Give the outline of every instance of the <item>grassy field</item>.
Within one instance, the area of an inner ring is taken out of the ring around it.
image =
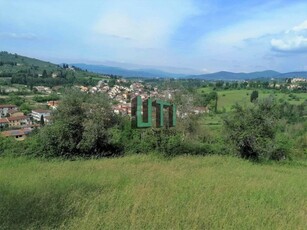
[[[162,159],[155,156],[147,156],[139,155],[113,159],[66,161],[41,161],[36,159],[14,158],[0,158],[0,229],[135,229],[292,229],[306,229],[307,223],[307,163],[276,165],[278,164],[259,165],[236,158],[223,156],[194,157],[188,156],[175,158],[171,160]]]
[[[231,108],[235,103],[244,104],[249,104],[250,102],[250,96],[253,90],[246,89],[242,89],[240,90],[220,90],[216,91],[218,94],[218,110],[222,110],[224,107],[226,111],[229,111]],[[263,98],[271,96],[273,96],[278,100],[282,99],[283,100],[290,103],[291,104],[300,104],[307,100],[307,94],[305,93],[290,93],[286,93],[280,92],[276,90],[260,90],[262,89],[258,90],[259,94],[259,98]],[[201,88],[197,90],[200,94],[204,93],[208,93],[212,92],[212,88],[207,87],[205,88]]]

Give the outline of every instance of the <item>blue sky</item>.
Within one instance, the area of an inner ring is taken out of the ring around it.
[[[131,68],[156,67],[169,71],[203,73],[221,71],[249,72],[271,69],[283,72],[307,70],[307,1],[289,0],[252,0],[248,1],[228,0],[96,0],[89,1],[72,0],[0,0],[0,50],[8,51],[59,63],[74,63],[109,64]]]

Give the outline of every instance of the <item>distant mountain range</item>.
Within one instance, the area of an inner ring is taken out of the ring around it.
[[[82,69],[85,70],[102,74],[108,74],[117,75],[125,77],[135,77],[150,78],[154,78],[158,77],[163,78],[182,78],[188,75],[184,74],[180,74],[165,72],[160,70],[154,69],[133,69],[135,70],[120,68],[121,67],[116,67],[101,65],[93,65],[77,63],[78,64],[70,64],[72,65]]]
[[[125,77],[144,78],[174,78],[189,79],[212,80],[236,81],[254,79],[289,78],[300,77],[307,78],[307,71],[298,72],[280,73],[272,70],[268,70],[259,72],[243,73],[238,73],[222,71],[214,73],[195,75],[195,74],[184,74],[168,72],[168,70],[172,71],[172,68],[169,68],[162,70],[158,67],[140,68],[143,66],[137,65],[139,69],[133,68],[135,69],[121,67],[117,67],[106,65],[96,65],[82,64],[70,64],[83,70],[87,70],[90,72],[101,74],[116,75]],[[20,72],[29,72],[39,74],[41,74],[45,69],[48,73],[53,72],[67,71],[61,67],[63,65],[58,65],[48,62],[15,54],[12,54],[4,51],[0,53],[0,74],[16,74]],[[91,76],[92,73],[90,73],[76,69],[75,75],[78,77]],[[188,73],[188,69],[183,68],[182,71]],[[177,70],[173,68],[173,72]]]
[[[104,74],[108,74],[117,75],[125,77],[155,78],[185,78],[189,79],[212,80],[226,80],[230,81],[235,80],[263,79],[280,78],[289,78],[300,77],[307,78],[307,71],[297,72],[281,73],[276,71],[270,70],[262,71],[258,72],[244,73],[237,73],[224,71],[213,73],[197,75],[192,75],[172,73],[163,71],[156,69],[128,69],[103,65],[92,65],[77,63],[79,64],[71,64],[82,69],[98,73]]]
[[[251,79],[274,78],[282,78],[282,76],[283,74],[276,71],[271,70],[268,70],[259,72],[243,73],[239,73],[229,72],[223,71],[209,74],[195,75],[189,76],[189,78],[197,79],[212,80],[212,79],[219,80],[247,80]]]

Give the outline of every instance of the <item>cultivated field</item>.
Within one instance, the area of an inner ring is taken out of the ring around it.
[[[64,161],[41,161],[36,159],[14,158],[5,157],[0,159],[0,229],[164,229],[306,229],[307,223],[307,165],[305,161],[299,162],[278,164],[274,163],[260,165],[232,157],[222,156],[193,157],[189,156],[178,157],[168,160],[149,155],[136,155],[113,159]]]

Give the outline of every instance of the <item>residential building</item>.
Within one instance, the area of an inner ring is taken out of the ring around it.
[[[36,86],[33,88],[39,92],[46,93],[51,93],[52,92],[50,88],[49,87],[41,86]]]
[[[130,115],[131,115],[131,104],[120,104],[112,106],[113,111],[115,114]]]
[[[36,109],[37,110],[32,110],[31,117],[32,115],[33,120],[38,121],[42,120],[41,119],[41,116],[45,117],[50,116],[51,112],[50,110]]]
[[[17,110],[11,109],[8,111],[9,116],[11,117],[24,116],[24,113]]]
[[[25,129],[11,130],[1,132],[1,135],[5,137],[13,137],[17,140],[24,140],[26,136],[27,135],[33,130],[30,128],[23,128]]]
[[[5,118],[0,118],[0,129],[1,129],[5,128],[9,126],[9,121]]]
[[[48,107],[52,109],[56,109],[58,107],[59,103],[59,101],[48,101],[47,103]]]
[[[8,104],[9,105],[0,105],[0,118],[6,117],[8,115],[8,111],[13,109],[17,111],[17,107],[16,105],[12,105]]]
[[[25,126],[29,124],[30,124],[29,118],[27,116],[23,115],[24,116],[17,116],[9,117],[5,118],[7,119],[9,123],[9,127],[20,127]]]

